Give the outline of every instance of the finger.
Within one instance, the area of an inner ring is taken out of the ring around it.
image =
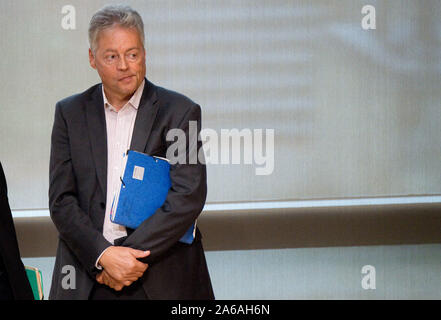
[[[141,277],[137,276],[127,276],[125,277],[121,280],[118,282],[123,282],[128,281],[132,282],[136,281]]]
[[[107,286],[108,284],[108,286],[116,291],[121,291],[124,286],[121,282],[117,281],[114,279],[110,277],[106,280],[108,280]]]
[[[144,258],[150,255],[150,251],[149,250],[145,251],[135,249],[131,249],[131,251],[130,251],[132,255],[136,258]]]
[[[107,283],[105,284],[108,286],[113,289],[117,291],[119,291],[125,286],[119,282],[116,281],[111,279],[108,279]]]
[[[103,280],[106,285],[113,287],[117,282],[117,280],[112,277],[112,276],[108,274],[110,273],[104,272],[103,273]]]
[[[104,272],[102,272],[98,274],[96,278],[97,282],[101,284],[103,284],[104,278]]]
[[[107,273],[105,274],[103,273],[102,279],[102,283],[110,287],[112,287],[112,283],[113,283]]]
[[[148,266],[148,264],[143,263],[139,261],[136,261],[132,269],[133,273],[144,273]]]
[[[130,285],[135,281],[137,281],[139,277],[137,276],[130,276],[119,279],[116,279],[107,273],[104,275],[105,279],[105,284],[109,286],[110,287],[115,289],[117,285],[129,286]]]
[[[147,265],[139,262],[138,260],[137,262],[135,262],[131,263],[130,268],[128,265],[125,270],[121,270],[119,275],[117,276],[119,277],[114,277],[118,280],[121,280],[122,278],[133,277],[138,277],[138,278],[142,276],[147,268]]]
[[[111,277],[115,280],[120,282],[123,281],[128,280],[135,281],[143,275],[144,271],[145,270],[139,270],[138,268],[134,269],[132,267],[131,269],[120,272],[114,276],[112,274]]]

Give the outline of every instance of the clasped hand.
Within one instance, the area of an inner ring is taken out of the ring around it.
[[[137,258],[146,258],[150,253],[150,251],[144,251],[126,247],[116,246],[112,246],[105,250],[98,263],[105,269],[95,277],[100,284],[104,284],[112,288],[117,291],[121,291],[124,286],[129,286],[134,282],[138,280],[148,268],[148,264],[140,262]]]

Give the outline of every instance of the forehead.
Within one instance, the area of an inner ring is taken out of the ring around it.
[[[103,50],[122,50],[130,48],[143,48],[141,37],[138,32],[136,28],[128,28],[117,25],[118,26],[113,26],[100,31],[97,36],[97,45],[98,49]]]

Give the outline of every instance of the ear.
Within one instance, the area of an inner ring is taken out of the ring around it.
[[[91,49],[89,47],[89,61],[92,68],[96,69],[95,57],[94,56]]]

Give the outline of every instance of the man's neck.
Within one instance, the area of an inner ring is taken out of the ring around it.
[[[104,91],[107,99],[110,104],[118,111],[127,104],[127,103],[136,91],[126,96],[121,96],[110,94],[108,92],[104,86]]]

